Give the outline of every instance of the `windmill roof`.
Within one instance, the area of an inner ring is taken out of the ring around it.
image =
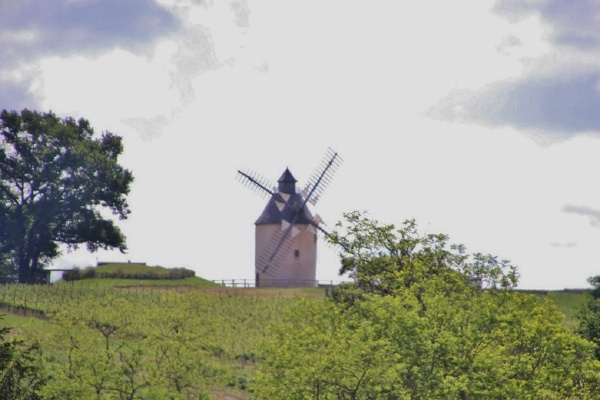
[[[278,182],[283,183],[283,182],[288,183],[296,183],[297,181],[291,173],[287,167],[286,169],[279,179]]]
[[[288,194],[284,193],[274,193],[271,197],[265,208],[259,218],[255,221],[255,225],[270,224],[280,224],[284,220],[300,224],[310,224],[315,222],[313,216],[305,204],[300,210],[296,211],[305,201],[299,193]],[[295,221],[292,220],[296,217]]]

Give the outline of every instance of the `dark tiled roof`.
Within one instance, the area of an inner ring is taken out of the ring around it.
[[[267,224],[280,224],[283,220],[300,224],[308,224],[313,222],[313,217],[306,206],[303,198],[299,193],[296,193],[295,185],[297,181],[287,168],[278,180],[279,186],[279,191],[273,194],[262,213],[255,223],[256,225]],[[297,220],[293,221],[294,217]]]
[[[256,221],[255,225],[268,224],[280,224],[284,218],[287,222],[292,222],[293,218],[298,214],[295,223],[302,224],[308,224],[313,222],[313,217],[305,204],[301,210],[297,210],[304,204],[304,200],[300,194],[296,193],[289,195],[287,203],[281,193],[275,193],[270,199],[262,213]],[[277,202],[285,204],[280,212]]]
[[[278,182],[293,183],[295,184],[297,181],[291,173],[287,167],[286,169],[279,179]]]
[[[278,188],[279,192],[293,194],[296,192],[295,185],[297,181],[290,172],[288,168],[287,168],[277,182],[279,183]]]

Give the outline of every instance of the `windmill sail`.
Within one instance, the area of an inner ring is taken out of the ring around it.
[[[238,170],[238,179],[248,187],[252,189],[256,189],[260,195],[273,195],[273,191],[268,187],[275,187],[269,184],[269,181],[262,177],[256,174],[251,172],[247,173]]]
[[[293,280],[298,277],[311,285],[315,283],[316,265],[316,229],[328,234],[320,225],[322,221],[318,215],[313,216],[308,209],[307,203],[315,204],[331,181],[334,173],[341,163],[341,159],[338,154],[329,148],[321,163],[309,180],[307,185],[300,193],[296,192],[295,186],[296,180],[287,168],[278,181],[278,188],[274,188],[267,180],[254,173],[238,171],[238,177],[247,186],[263,195],[270,195],[270,199],[262,214],[255,223],[256,227],[256,256],[255,260],[257,277],[257,283],[260,274],[275,282],[279,281],[280,286],[284,280]]]
[[[317,169],[309,179],[307,184],[303,191],[306,195],[305,197],[314,207],[324,191],[331,181],[335,172],[340,165],[342,160],[338,153],[329,148]]]

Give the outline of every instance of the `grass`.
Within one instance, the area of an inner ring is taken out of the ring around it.
[[[273,287],[251,288],[236,288],[224,287],[219,285],[219,287],[204,288],[202,292],[211,293],[220,293],[235,296],[248,296],[271,297],[303,297],[311,299],[320,299],[325,297],[325,289],[320,288],[298,287],[291,287],[281,288]]]
[[[564,324],[569,327],[575,327],[577,323],[577,315],[579,311],[584,305],[588,298],[587,291],[539,291],[531,290],[533,291],[526,291],[526,293],[539,297],[541,299],[550,299],[556,306],[559,311],[565,315]]]
[[[178,269],[171,269],[160,266],[149,266],[145,264],[137,263],[111,263],[93,267],[89,267],[82,270],[82,275],[88,270],[93,270],[96,276],[103,274],[112,275],[110,278],[100,277],[86,278],[68,282],[61,280],[54,284],[63,285],[67,284],[79,287],[95,287],[100,288],[115,287],[162,286],[171,287],[189,287],[196,288],[219,287],[219,285],[205,279],[193,276],[182,278],[178,276],[174,280],[171,274]],[[129,275],[129,278],[125,277],[121,278],[115,276],[120,276]],[[187,273],[193,274],[193,271],[186,270]]]
[[[70,282],[60,281],[56,282],[55,285],[71,285],[77,287],[94,287],[98,288],[119,287],[142,287],[146,286],[151,287],[179,287],[202,288],[213,288],[222,287],[222,286],[202,278],[196,277],[188,277],[190,278],[174,279],[126,279],[100,278],[84,279]]]
[[[18,332],[18,330],[14,328],[16,327],[22,326],[32,319],[30,317],[24,316],[7,313],[0,313],[0,328],[7,327],[11,329],[9,336],[10,337]]]
[[[128,349],[136,349],[142,353],[142,362],[136,365],[142,375],[157,372],[157,354],[165,350],[167,355],[185,348],[185,355],[178,371],[188,371],[186,363],[206,373],[206,387],[215,399],[247,399],[249,394],[243,390],[253,372],[261,342],[270,335],[269,324],[280,322],[284,309],[297,302],[300,297],[323,298],[325,289],[309,288],[227,288],[199,278],[182,280],[200,286],[172,286],[174,280],[135,280],[89,279],[43,286],[10,285],[0,286],[0,296],[9,302],[34,308],[48,317],[43,319],[8,315],[0,322],[0,326],[16,327],[11,333],[28,340],[38,340],[43,346],[46,367],[59,376],[67,371],[65,354],[77,361],[77,374],[86,379],[94,373],[97,362],[96,358],[114,363],[114,370],[121,371],[125,365],[120,364],[121,348],[124,352],[124,360],[132,356]]]
[[[169,269],[161,266],[149,266],[145,264],[137,263],[112,263],[108,264],[104,264],[93,268],[98,273],[114,273],[125,272],[135,274],[152,273],[156,275],[165,275],[165,276],[169,274]]]
[[[575,326],[577,314],[588,298],[587,293],[574,293],[562,291],[552,291],[547,293],[547,297],[553,300],[559,311],[565,314],[565,324],[568,326]]]

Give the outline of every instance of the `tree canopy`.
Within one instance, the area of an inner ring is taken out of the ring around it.
[[[124,220],[130,212],[126,198],[134,178],[131,172],[119,165],[118,158],[123,152],[122,138],[107,131],[95,139],[93,129],[86,119],[60,118],[51,112],[41,113],[25,109],[20,112],[4,110],[0,112],[0,259],[5,277],[16,277],[20,283],[34,283],[39,272],[48,262],[60,255],[60,243],[65,244],[69,250],[85,244],[90,252],[100,248],[126,250],[125,236],[112,220],[106,216],[110,214]]]
[[[544,302],[535,297],[513,291],[518,275],[515,267],[490,255],[468,254],[463,246],[449,245],[447,235],[419,235],[415,221],[408,221],[400,228],[380,224],[360,213],[350,213],[329,239],[342,245],[342,273],[349,273],[355,281],[332,290],[324,301],[308,301],[289,310],[286,323],[274,327],[275,336],[265,343],[259,376],[252,386],[258,398],[371,399],[595,399],[600,389],[600,364],[594,357],[594,345],[562,324],[563,316],[550,301]]]

